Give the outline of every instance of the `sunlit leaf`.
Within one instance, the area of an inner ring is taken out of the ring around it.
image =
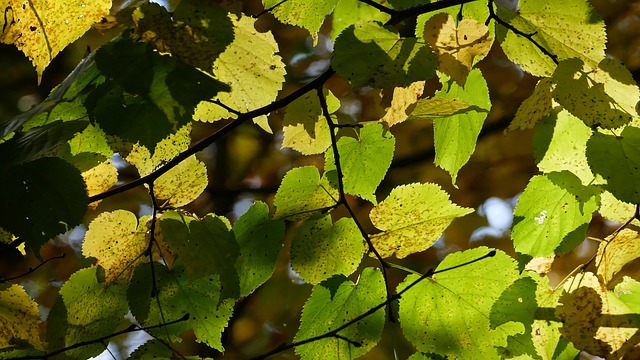
[[[379,121],[385,123],[389,127],[402,122],[408,119],[409,113],[413,114],[416,110],[412,110],[413,108],[417,109],[420,96],[422,96],[425,84],[425,81],[417,81],[406,87],[398,87],[394,88],[391,102],[384,116]],[[417,106],[411,106],[415,104]]]
[[[299,26],[308,29],[316,45],[318,39],[318,32],[324,21],[325,17],[331,13],[340,0],[315,1],[299,0],[291,0],[283,2],[279,0],[263,0],[266,9],[278,4],[271,12],[277,19],[287,24]]]
[[[532,94],[522,102],[517,111],[514,118],[506,130],[507,131],[522,130],[534,128],[536,124],[550,112],[552,108],[552,97],[551,93],[553,86],[552,81],[548,78],[542,78],[536,85]]]
[[[471,213],[474,209],[460,207],[452,203],[449,199],[449,195],[437,185],[429,183],[423,184],[414,183],[397,187],[392,191],[387,198],[371,210],[370,217],[373,225],[384,232],[372,236],[371,240],[374,246],[382,257],[388,257],[394,255],[399,258],[403,258],[411,254],[426,250],[436,242],[443,232],[455,218]]]
[[[588,225],[591,220],[592,214],[599,207],[599,193],[594,187],[582,185],[581,181],[573,174],[563,171],[533,177],[520,197],[514,212],[515,217],[512,232],[515,248],[518,253],[525,254],[535,257],[544,257],[571,250],[584,239]]]
[[[490,49],[493,42],[489,29],[485,24],[472,19],[464,19],[456,25],[453,16],[444,13],[440,13],[432,17],[426,22],[424,30],[424,39],[438,56],[440,61],[439,70],[451,77],[457,83],[462,87],[465,83],[468,75],[474,63],[475,57],[484,57]]]
[[[331,138],[329,126],[326,119],[324,118],[318,97],[315,92],[310,92],[296,100],[287,106],[285,115],[283,121],[283,137],[282,146],[296,150],[305,155],[319,154],[324,152],[331,144]],[[340,106],[339,100],[330,92],[325,93],[329,113],[335,112]]]
[[[148,246],[146,235],[148,217],[138,220],[135,214],[125,210],[118,210],[111,212],[104,212],[99,215],[90,223],[83,243],[82,252],[85,257],[94,257],[105,270],[105,283],[126,283],[131,277],[136,266],[144,260],[143,254]]]
[[[375,192],[390,167],[393,156],[395,141],[394,136],[383,128],[382,124],[366,124],[361,129],[357,140],[350,137],[342,137],[337,141],[337,145],[345,193],[356,195],[377,205]],[[337,179],[337,172],[332,148],[325,153],[325,173],[329,180]]]
[[[279,50],[278,45],[270,32],[259,32],[254,28],[255,20],[249,17],[243,17],[238,20],[233,20],[235,39],[213,63],[213,72],[217,79],[231,86],[231,91],[227,93],[221,93],[214,99],[236,111],[247,112],[267,105],[275,100],[284,80],[285,70],[281,57],[277,54]],[[232,118],[237,116],[221,106],[207,102],[203,102],[198,105],[193,119],[206,122],[213,122],[221,119]]]
[[[381,272],[372,268],[365,268],[359,278],[358,283],[354,284],[342,276],[337,276],[314,287],[311,295],[303,307],[300,327],[293,341],[300,341],[314,337],[335,329],[380,304],[384,302],[386,296],[385,285]],[[329,337],[308,344],[297,346],[294,351],[304,359],[354,358],[364,355],[380,340],[385,321],[385,313],[383,307],[369,316],[342,330],[338,334],[345,339]]]
[[[597,275],[603,285],[609,287],[614,276],[628,263],[640,257],[640,235],[636,229],[626,228],[614,235],[608,236],[605,240],[599,244],[595,262],[597,266]]]
[[[99,21],[104,16],[108,15],[111,7],[111,0],[82,1],[32,0],[28,1],[16,0],[4,0],[2,6],[3,12],[2,31],[0,42],[7,44],[14,44],[32,61],[38,75],[38,82],[40,82],[44,70],[55,56],[68,45],[80,37],[90,28],[92,24]]]
[[[333,205],[337,202],[338,196],[338,191],[332,187],[326,177],[321,179],[318,171],[315,166],[305,166],[289,170],[285,175],[280,186],[277,191],[273,202],[276,218],[286,218],[289,220],[299,220],[313,215],[314,211],[320,210]]]
[[[43,349],[42,339],[41,341],[39,327],[41,322],[38,310],[38,304],[29,296],[21,285],[13,284],[2,284],[0,287],[0,349],[11,347],[17,340],[26,341],[37,349]]]
[[[433,97],[432,98],[422,99],[418,100],[415,104],[415,107],[409,116],[409,120],[421,120],[432,119],[442,117],[446,117],[469,111],[474,111],[475,108],[463,100],[455,98]]]
[[[349,218],[343,218],[333,223],[329,214],[317,220],[307,220],[297,231],[292,241],[291,250],[291,265],[294,271],[298,274],[308,283],[317,284],[335,275],[340,274],[348,276],[356,270],[366,250],[365,242],[358,228],[353,220]]]
[[[351,82],[352,86],[370,86],[378,88],[396,86],[407,86],[416,81],[429,79],[435,76],[435,69],[437,65],[437,59],[428,46],[420,43],[414,38],[402,38],[394,28],[386,27],[379,23],[371,21],[366,21],[350,26],[341,33],[336,40],[333,57],[331,61],[333,66],[338,73]]]
[[[93,196],[108,190],[114,185],[115,185],[118,179],[118,172],[110,159],[92,168],[81,173],[86,185],[88,196]]]
[[[496,346],[503,347],[507,345],[507,337],[523,331],[523,324],[508,323],[492,328],[489,316],[493,305],[507,287],[511,285],[518,277],[515,260],[499,250],[495,256],[435,275],[430,279],[424,279],[403,295],[399,301],[399,315],[403,333],[408,340],[421,352],[438,354],[451,358],[469,359],[473,358],[488,359],[499,358]],[[487,254],[488,248],[481,247],[448,255],[438,266],[436,270],[449,268],[478,258]],[[408,285],[418,279],[418,275],[408,275],[396,290],[401,291]]]
[[[351,25],[366,20],[373,20],[381,22],[385,22],[389,19],[390,15],[381,12],[367,4],[364,3],[358,0],[340,0],[334,10],[332,16],[331,39],[335,40],[342,31]]]
[[[155,180],[154,183],[154,194],[158,202],[164,206],[168,205],[175,207],[183,206],[192,202],[205,190],[208,185],[207,169],[203,162],[199,161],[194,154]]]

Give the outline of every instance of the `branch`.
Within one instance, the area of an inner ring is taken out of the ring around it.
[[[487,258],[495,256],[497,250],[491,250],[489,253],[473,260],[447,268],[434,271],[431,269],[408,285],[403,289],[384,302],[372,308],[366,312],[358,316],[335,329],[321,335],[320,335],[286,345],[282,345],[267,353],[254,358],[253,360],[265,359],[280,352],[299,346],[326,338],[333,337],[339,338],[352,343],[352,341],[346,339],[338,334],[338,332],[360,321],[386,306],[390,306],[393,301],[400,299],[403,294],[426,278],[430,278],[434,275],[469,265]]]
[[[360,2],[368,5],[373,7],[381,12],[386,13],[392,16],[396,15],[397,11],[393,9],[384,6],[372,0],[357,0]]]
[[[143,327],[133,324],[128,327],[127,328],[99,338],[78,343],[46,354],[37,356],[31,355],[20,357],[10,358],[7,360],[20,360],[41,359],[45,360],[49,358],[73,349],[93,344],[100,343],[120,335],[140,331],[148,331],[157,328],[163,327],[185,321],[189,319],[190,315],[188,313],[176,320],[168,322],[147,327]]]
[[[450,7],[472,2],[478,0],[443,0],[418,6],[403,10],[397,11],[385,25],[391,25],[395,26],[404,20],[408,18],[415,17],[422,14],[430,12],[444,9]]]
[[[55,259],[61,259],[65,257],[65,253],[60,254],[62,255],[52,257],[45,260],[35,267],[30,269],[26,272],[22,274],[13,277],[7,278],[0,278],[0,283],[11,281],[28,275],[34,272],[48,262]]]

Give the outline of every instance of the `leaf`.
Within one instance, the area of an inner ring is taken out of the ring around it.
[[[392,162],[395,143],[395,139],[391,133],[384,130],[382,124],[366,124],[361,128],[358,139],[344,136],[337,141],[337,145],[344,189],[345,193],[356,195],[377,205],[375,191],[384,178]],[[325,176],[331,181],[336,180],[332,183],[337,183],[337,172],[332,148],[325,153]]]
[[[154,3],[143,4],[133,12],[133,20],[136,32],[143,41],[150,43],[161,53],[169,53],[188,64],[199,68],[207,72],[212,72],[213,62],[233,40],[234,36],[232,23],[227,12],[221,7],[214,3],[202,0],[189,0],[181,2],[174,12],[170,13],[162,6]]]
[[[321,154],[331,145],[331,136],[329,126],[323,115],[318,97],[315,92],[310,92],[293,101],[287,108],[283,121],[283,134],[282,147],[287,147],[298,151],[304,155]],[[329,114],[337,111],[340,106],[339,100],[331,93],[326,91],[326,98]]]
[[[38,309],[38,304],[29,296],[21,285],[13,284],[2,284],[0,287],[0,349],[13,347],[17,340],[25,341],[37,349],[44,349],[40,335],[40,328],[41,321]]]
[[[236,298],[239,292],[238,274],[235,269],[235,264],[239,254],[239,246],[234,237],[227,219],[210,213],[200,220],[175,211],[168,211],[163,214],[159,224],[164,240],[183,263],[190,276],[197,277],[219,274],[223,288],[222,299],[229,297]]]
[[[440,186],[430,183],[421,184],[415,183],[396,187],[387,198],[371,210],[370,217],[374,226],[384,232],[371,236],[371,242],[382,257],[388,257],[394,255],[399,258],[403,258],[407,256],[427,249],[434,244],[453,219],[471,213],[474,209],[459,207],[451,202],[448,195]]]
[[[202,194],[209,184],[208,181],[207,169],[204,163],[198,160],[194,154],[164,174],[154,181],[154,194],[162,207],[169,206],[174,207],[178,207],[186,205],[197,199]]]
[[[493,42],[493,37],[490,35],[489,28],[485,25],[473,19],[465,18],[456,25],[452,16],[444,13],[439,13],[430,18],[425,25],[423,36],[425,40],[438,56],[440,61],[439,70],[446,74],[457,83],[461,86],[464,86],[467,77],[474,63],[475,57],[484,57],[489,51]]]
[[[627,264],[640,257],[640,235],[635,227],[633,228],[627,228],[623,229],[619,232],[609,236],[604,241],[599,244],[596,256],[595,263],[597,267],[597,275],[599,280],[605,287],[610,288],[615,275]]]
[[[277,19],[284,23],[305,28],[309,31],[313,39],[314,45],[318,43],[318,33],[323,23],[326,16],[332,13],[335,7],[340,0],[316,1],[296,0],[291,0],[283,2],[277,1],[263,0],[266,9],[278,4],[271,12]]]
[[[38,83],[40,83],[43,72],[54,57],[68,45],[78,39],[90,28],[92,24],[98,22],[103,16],[107,16],[111,7],[111,0],[79,1],[32,0],[28,1],[14,0],[3,1],[4,18],[0,42],[7,44],[14,44],[32,61],[38,75]]]
[[[444,169],[451,175],[453,184],[455,184],[458,172],[473,154],[479,133],[491,107],[487,85],[479,69],[472,69],[463,88],[450,80],[446,76],[440,77],[444,87],[435,95],[446,98],[460,99],[472,105],[475,109],[461,114],[456,114],[449,117],[434,119],[434,144],[436,152],[435,164]]]
[[[86,341],[90,341],[112,333],[123,319],[128,310],[125,295],[126,288],[121,285],[108,285],[103,282],[98,268],[84,268],[73,274],[60,290],[60,295],[67,314],[63,322],[68,327],[61,332],[65,339],[65,346],[71,346]],[[96,343],[74,349],[70,349],[64,353],[73,358],[88,358],[98,355],[106,348],[106,344]],[[47,332],[56,332],[63,330],[49,326]]]
[[[624,223],[635,217],[636,211],[636,205],[620,201],[612,194],[608,191],[604,191],[601,195],[601,201],[598,213],[604,218],[608,220],[617,222]],[[640,223],[636,218],[631,224],[638,226]]]
[[[443,117],[447,117],[469,111],[475,111],[473,106],[470,105],[466,102],[460,99],[455,98],[434,97],[426,99],[420,99],[415,103],[415,107],[409,116],[409,120],[425,120]]]
[[[381,272],[372,268],[364,268],[356,285],[342,276],[335,277],[328,281],[315,286],[309,298],[303,307],[300,327],[294,339],[297,342],[318,336],[338,328],[385,301],[386,295],[384,282]],[[356,358],[365,354],[378,343],[381,337],[385,321],[385,315],[384,308],[380,308],[369,316],[338,332],[343,339],[335,337],[329,337],[296,347],[295,351],[305,360],[311,359]]]
[[[108,190],[115,185],[118,179],[118,174],[117,170],[111,161],[112,160],[107,160],[82,173],[83,178],[87,188],[88,197],[99,194]]]
[[[0,219],[0,227],[14,234],[26,242],[27,246],[37,251],[39,247],[56,235],[68,231],[75,226],[80,224],[87,208],[88,199],[84,183],[79,171],[73,166],[61,159],[45,157],[12,167],[5,172],[0,173],[0,211],[3,215]]]
[[[417,81],[406,87],[397,87],[393,89],[393,93],[391,103],[385,114],[379,121],[386,124],[387,128],[402,122],[408,119],[408,112],[412,114],[416,110],[410,111],[416,106],[411,106],[420,102],[419,97],[422,96],[425,84],[425,81]]]
[[[160,338],[166,338],[167,334],[177,335],[192,328],[198,342],[203,343],[219,351],[224,351],[221,341],[222,333],[227,325],[233,311],[233,305],[235,301],[231,299],[221,300],[221,293],[222,287],[219,274],[193,278],[189,277],[184,269],[179,266],[169,272],[165,267],[156,265],[156,277],[158,292],[157,300],[151,300],[149,316],[143,326],[155,325],[178,320],[189,314],[189,318],[185,321],[155,329],[149,332]],[[162,307],[162,313],[158,307],[158,302]]]
[[[234,265],[239,277],[240,289],[240,296],[247,296],[252,293],[272,276],[277,264],[277,260],[285,234],[285,223],[281,220],[274,220],[269,218],[269,207],[264,203],[257,200],[238,220],[234,225],[232,230],[239,245],[240,254]]]
[[[555,88],[553,95],[554,99],[574,115],[582,120],[590,127],[617,128],[630,122],[633,116],[637,116],[636,106],[640,97],[640,91],[630,72],[620,63],[612,59],[605,59],[600,62],[597,67],[590,67],[577,59],[569,59],[559,63],[557,68],[552,78]]]
[[[520,197],[514,212],[515,217],[512,234],[516,251],[521,254],[525,254],[535,257],[545,257],[571,250],[584,240],[588,224],[591,220],[592,214],[599,207],[599,194],[597,189],[592,186],[584,186],[576,176],[566,171],[562,171],[533,177]]]
[[[505,131],[506,132],[517,130],[522,130],[534,128],[539,121],[549,114],[553,106],[551,93],[553,89],[553,84],[550,78],[544,78],[539,80],[532,94],[526,99],[522,103],[518,108],[514,118],[508,127]]]
[[[148,262],[135,266],[126,294],[129,308],[138,323],[143,323],[148,317],[150,309],[150,303],[153,296],[155,296],[154,291],[154,286],[155,282],[154,276],[155,269],[151,269],[157,265]]]
[[[572,58],[579,58],[587,63],[595,65],[605,58],[604,52],[606,40],[605,24],[601,17],[596,13],[587,0],[572,0],[561,2],[540,2],[536,0],[519,1],[517,12],[511,11],[497,2],[498,16],[523,33],[528,35],[560,60]],[[552,59],[543,53],[528,39],[497,24],[497,36],[502,48],[509,59],[520,66],[523,70],[535,76],[545,77],[551,75],[556,67]]]
[[[142,218],[139,223],[135,214],[125,210],[115,210],[117,211],[100,213],[89,225],[82,247],[82,254],[86,257],[93,257],[98,260],[98,264],[105,269],[105,280],[106,284],[119,283],[128,283],[136,266],[144,261],[143,255],[148,247],[148,240],[146,236],[148,218]]]
[[[174,158],[187,149],[191,143],[191,139],[190,135],[192,126],[188,124],[179,129],[176,133],[170,135],[158,142],[152,155],[148,148],[137,144],[133,145],[125,160],[135,166],[141,176],[145,176],[151,173],[158,168]]]
[[[254,26],[256,20],[249,17],[243,17],[238,20],[232,19],[235,36],[233,41],[213,63],[213,70],[217,79],[231,86],[231,91],[227,93],[221,93],[213,99],[239,112],[247,112],[267,105],[275,100],[284,80],[285,70],[281,57],[276,55],[279,51],[278,45],[270,32],[261,33],[256,30]],[[195,111],[194,119],[205,122],[212,122],[222,119],[233,118],[237,116],[218,105],[208,102],[201,102]],[[254,118],[254,122],[261,122],[264,117]]]
[[[580,178],[581,182],[586,185],[594,182],[594,175],[591,170],[586,155],[587,143],[594,132],[580,120],[565,110],[551,111],[549,116],[545,117],[537,124],[533,138],[533,152],[539,170],[545,173],[568,171]]]
[[[338,198],[337,190],[334,189],[324,177],[321,179],[318,171],[315,166],[305,166],[292,169],[286,173],[276,194],[273,203],[275,210],[274,218],[286,218],[291,221],[299,220],[311,216],[313,212],[335,205]]]
[[[501,251],[497,251],[496,255],[487,259],[434,275],[432,279],[424,279],[403,295],[399,301],[399,316],[403,334],[415,346],[418,351],[437,354],[450,358],[471,359],[500,359],[496,346],[506,346],[508,336],[522,332],[522,325],[505,324],[492,329],[489,317],[492,307],[506,288],[512,284],[518,277],[515,260]],[[453,267],[479,258],[488,252],[487,247],[482,247],[448,255],[438,266],[436,271]],[[418,275],[408,275],[395,291],[400,292],[407,286],[418,279]]]
[[[640,128],[627,126],[619,136],[607,135],[597,132],[588,140],[586,153],[589,165],[594,173],[602,176],[608,182],[602,187],[609,191],[618,199],[622,201],[636,204],[640,202]]]
[[[350,26],[341,33],[336,40],[331,63],[338,74],[349,81],[353,87],[368,86],[379,88],[401,86],[408,86],[413,82],[432,78],[435,74],[437,59],[428,46],[420,43],[414,38],[402,38],[395,29],[373,21],[365,21]]]
[[[294,271],[298,274],[307,282],[313,284],[318,284],[322,281],[339,274],[347,276],[353,273],[358,267],[367,248],[363,238],[355,222],[350,218],[343,218],[333,223],[329,214],[317,220],[307,220],[295,234],[291,246],[291,265]]]
[[[340,0],[335,7],[332,16],[331,38],[334,42],[340,33],[349,26],[365,20],[372,20],[384,23],[390,18],[390,15],[379,11],[369,5],[357,0]]]

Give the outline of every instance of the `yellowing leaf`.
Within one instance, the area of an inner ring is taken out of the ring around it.
[[[107,160],[88,170],[83,172],[82,175],[86,184],[88,196],[92,196],[101,193],[111,188],[117,182],[118,176],[117,170],[111,161],[112,160]]]
[[[26,292],[22,286],[15,284],[12,285],[4,284],[0,287],[0,350],[14,345],[15,340],[26,341],[38,349],[43,349],[40,337],[40,331],[39,326],[41,322],[37,304]]]
[[[640,235],[635,227],[633,228],[626,228],[622,230],[614,236],[610,236],[600,243],[596,256],[597,274],[602,284],[608,287],[616,274],[628,263],[640,257]]]
[[[636,205],[629,203],[620,201],[610,191],[604,191],[601,195],[601,203],[598,211],[601,216],[608,220],[615,221],[615,222],[624,223],[635,216],[636,210]],[[636,219],[631,223],[640,227],[640,221]]]
[[[315,92],[310,92],[297,99],[288,106],[283,121],[283,137],[282,146],[296,150],[300,152],[304,155],[319,154],[324,152],[331,144],[331,138],[329,126],[322,113],[318,97]],[[329,113],[335,112],[340,106],[339,100],[331,93],[327,91],[326,98]]]
[[[408,118],[411,120],[423,120],[450,116],[477,109],[477,107],[472,106],[462,99],[456,98],[433,97],[431,98],[418,100],[415,107]]]
[[[38,75],[38,82],[40,82],[43,72],[53,58],[68,45],[80,37],[90,28],[92,24],[99,21],[104,16],[108,15],[111,7],[111,0],[6,0],[1,3],[4,14],[4,21],[0,20],[3,30],[0,38],[0,42],[7,44],[14,44],[32,61]]]
[[[176,133],[168,136],[157,144],[152,156],[148,148],[136,143],[126,158],[126,160],[136,167],[141,176],[146,176],[163,164],[171,160],[181,152],[187,149],[191,142],[190,134],[192,125],[188,124],[179,129]]]
[[[466,78],[474,63],[474,58],[485,56],[490,50],[493,40],[489,32],[489,28],[484,24],[472,19],[466,18],[459,22],[457,28],[453,17],[444,13],[439,13],[428,20],[425,25],[424,32],[424,38],[438,56],[440,60],[439,70],[450,76],[455,81],[460,85],[464,85]]]
[[[338,198],[338,193],[336,189],[332,187],[328,179],[325,177],[320,178],[318,170],[315,166],[305,166],[292,169],[286,173],[276,194],[273,203],[275,210],[274,218],[286,218],[293,221],[302,219],[312,216],[313,212],[331,206],[335,205]]]
[[[406,87],[398,87],[394,88],[391,103],[385,115],[380,121],[386,123],[388,127],[389,127],[407,120],[408,116],[407,112],[416,101],[422,96],[425,84],[425,81],[417,81]]]
[[[134,213],[124,210],[118,210],[111,212],[103,212],[90,223],[85,236],[82,252],[85,257],[95,257],[100,265],[105,269],[105,278],[107,283],[120,283],[127,282],[130,278],[136,265],[144,260],[143,254],[147,247],[148,243],[145,235],[147,230],[145,218],[141,218],[140,224]]]
[[[388,257],[395,254],[398,258],[403,258],[411,254],[426,250],[435,243],[453,219],[472,213],[473,209],[460,207],[452,203],[449,199],[449,195],[437,185],[429,183],[421,184],[415,183],[394,188],[387,198],[371,210],[370,217],[373,225],[384,232],[372,236],[371,240],[374,246],[382,257]]]
[[[154,194],[159,202],[163,206],[169,205],[173,207],[183,206],[193,201],[205,190],[208,185],[207,167],[193,155],[192,155],[154,181]]]
[[[551,93],[553,86],[550,78],[542,78],[537,84],[532,94],[526,99],[522,103],[518,109],[514,118],[505,132],[516,130],[522,130],[534,128],[537,122],[549,113],[552,107],[552,98]]]
[[[269,32],[262,33],[257,31],[254,26],[256,20],[249,17],[243,17],[237,20],[232,20],[235,31],[235,39],[215,61],[213,65],[213,71],[216,75],[216,79],[231,86],[231,91],[227,93],[221,93],[214,99],[236,111],[245,112],[253,110],[269,104],[274,101],[284,81],[285,69],[281,57],[277,54],[279,50],[273,35]],[[236,118],[235,114],[220,106],[209,102],[202,102],[197,107],[193,119],[206,122],[212,122],[227,118]],[[265,123],[264,117],[254,119],[254,122]]]
[[[331,13],[336,5],[341,0],[330,0],[318,1],[298,0],[278,1],[265,1],[265,8],[276,6],[271,12],[276,18],[284,23],[303,27],[309,31],[314,41],[314,46],[318,41],[318,33],[323,23],[326,16]]]

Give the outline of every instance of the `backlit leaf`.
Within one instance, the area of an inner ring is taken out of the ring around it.
[[[433,97],[432,98],[422,99],[418,100],[415,104],[415,107],[409,116],[409,120],[424,120],[450,116],[469,111],[475,111],[473,106],[470,105],[466,102],[460,99],[455,98]]]
[[[291,0],[283,2],[270,0],[264,0],[265,8],[269,8],[276,4],[280,4],[270,12],[279,20],[287,24],[299,26],[308,29],[316,45],[318,39],[318,32],[326,16],[329,15],[340,0],[315,1],[301,0]]]
[[[429,183],[423,184],[416,183],[399,186],[393,189],[387,198],[371,210],[370,217],[374,226],[384,232],[371,236],[372,243],[382,257],[388,257],[394,255],[399,258],[403,258],[411,254],[426,250],[436,242],[443,232],[455,218],[471,213],[473,209],[460,207],[452,203],[449,199],[449,195],[437,185]]]
[[[311,295],[303,307],[300,327],[294,339],[295,342],[311,338],[335,329],[385,301],[386,296],[385,285],[381,272],[372,268],[365,268],[359,278],[358,283],[354,284],[342,276],[337,276],[314,287]],[[348,341],[334,337],[330,337],[307,344],[298,346],[294,350],[305,360],[313,359],[354,358],[359,357],[367,353],[380,339],[385,321],[385,313],[383,307],[371,315],[342,330],[338,334]],[[360,346],[356,346],[350,342],[356,343]]]
[[[397,86],[407,86],[416,81],[429,79],[435,76],[435,69],[437,65],[437,59],[428,46],[418,42],[416,38],[402,38],[394,28],[384,26],[378,22],[366,21],[350,26],[341,33],[336,40],[333,56],[331,62],[338,74],[351,82],[354,87],[367,85],[378,88]]]
[[[208,185],[207,169],[203,162],[197,159],[195,155],[192,155],[154,181],[154,194],[160,205],[176,207],[183,206],[192,202],[205,190]]]
[[[340,0],[334,10],[332,16],[331,39],[335,40],[342,31],[351,25],[366,20],[373,20],[381,22],[384,22],[388,20],[390,16],[358,0]]]
[[[34,347],[38,349],[43,349],[39,328],[41,321],[38,309],[38,304],[29,296],[21,285],[13,284],[2,284],[0,287],[0,349],[11,347],[17,340],[26,341]]]
[[[550,112],[552,107],[552,97],[551,93],[553,86],[551,79],[547,78],[542,78],[537,84],[532,94],[522,102],[517,111],[514,118],[510,124],[506,131],[521,130],[534,128],[536,124]]]
[[[535,257],[544,257],[571,250],[584,240],[588,224],[591,220],[592,214],[599,207],[599,193],[594,187],[582,185],[581,181],[574,175],[567,171],[563,171],[533,177],[520,197],[514,212],[515,217],[512,232],[515,248],[518,253],[525,254]]]
[[[417,81],[406,87],[397,87],[393,89],[393,93],[391,103],[385,115],[380,121],[384,123],[389,127],[407,120],[408,116],[408,113],[412,113],[416,110],[410,111],[416,106],[413,106],[423,94],[425,83],[424,81]]]
[[[333,223],[330,215],[326,215],[318,220],[307,220],[297,231],[292,241],[291,250],[291,265],[294,271],[298,274],[308,283],[317,284],[335,275],[340,274],[348,276],[356,270],[361,261],[366,249],[365,243],[355,222],[350,218],[343,218]]]
[[[152,156],[149,150],[145,147],[137,144],[133,146],[126,158],[127,161],[136,167],[141,176],[145,176],[151,173],[159,167],[169,161],[188,148],[191,142],[190,134],[192,125],[188,124],[179,129],[176,133],[170,135],[158,142]]]
[[[615,235],[609,236],[604,241],[599,244],[595,262],[597,266],[597,275],[603,285],[609,287],[614,276],[628,263],[640,257],[640,235],[636,229],[629,228],[625,228]]]
[[[283,137],[282,146],[296,150],[305,155],[319,154],[324,152],[331,144],[331,138],[329,126],[323,115],[318,97],[315,92],[309,92],[288,105],[286,111],[283,121]],[[340,106],[339,100],[330,92],[325,93],[329,113],[335,112]]]
[[[403,295],[399,302],[399,315],[403,333],[408,340],[421,352],[438,354],[450,358],[471,359],[498,359],[497,346],[503,347],[507,345],[507,337],[523,331],[523,324],[509,323],[492,328],[489,316],[493,305],[507,287],[511,285],[518,277],[515,260],[498,250],[495,256],[445,272],[434,275],[432,279],[424,279]],[[487,254],[488,250],[485,246],[462,252],[450,254],[438,265],[437,270],[449,268],[478,258]],[[397,288],[398,292],[418,279],[418,275],[409,275]]]
[[[94,257],[105,270],[105,283],[127,283],[131,277],[136,266],[144,260],[144,253],[148,245],[146,237],[147,223],[148,218],[141,218],[140,223],[135,214],[125,210],[118,210],[111,212],[104,212],[99,215],[90,223],[83,243],[82,252],[85,257]]]
[[[305,166],[289,170],[282,180],[282,182],[276,193],[273,203],[275,210],[275,218],[286,218],[293,221],[309,217],[316,211],[333,205],[337,202],[338,196],[337,190],[331,186],[329,182],[324,176],[321,180],[318,170],[315,166]]]
[[[366,124],[361,129],[357,140],[346,136],[340,138],[337,142],[339,157],[343,178],[344,191],[349,194],[356,195],[377,205],[375,193],[378,186],[382,181],[390,166],[393,158],[395,139],[391,133],[385,130],[381,124]],[[328,149],[325,156],[325,174],[330,180],[338,178],[332,149]]]
[[[40,82],[44,70],[55,56],[68,45],[80,37],[90,28],[92,24],[99,21],[104,16],[108,15],[111,7],[111,0],[96,0],[90,1],[76,0],[68,1],[46,0],[4,0],[2,6],[5,21],[0,20],[3,29],[0,38],[0,42],[7,44],[15,44],[32,62],[36,69],[38,76],[38,82]]]
[[[88,196],[93,196],[108,190],[115,185],[118,179],[118,173],[111,160],[108,160],[82,173],[82,176],[86,184]]]

